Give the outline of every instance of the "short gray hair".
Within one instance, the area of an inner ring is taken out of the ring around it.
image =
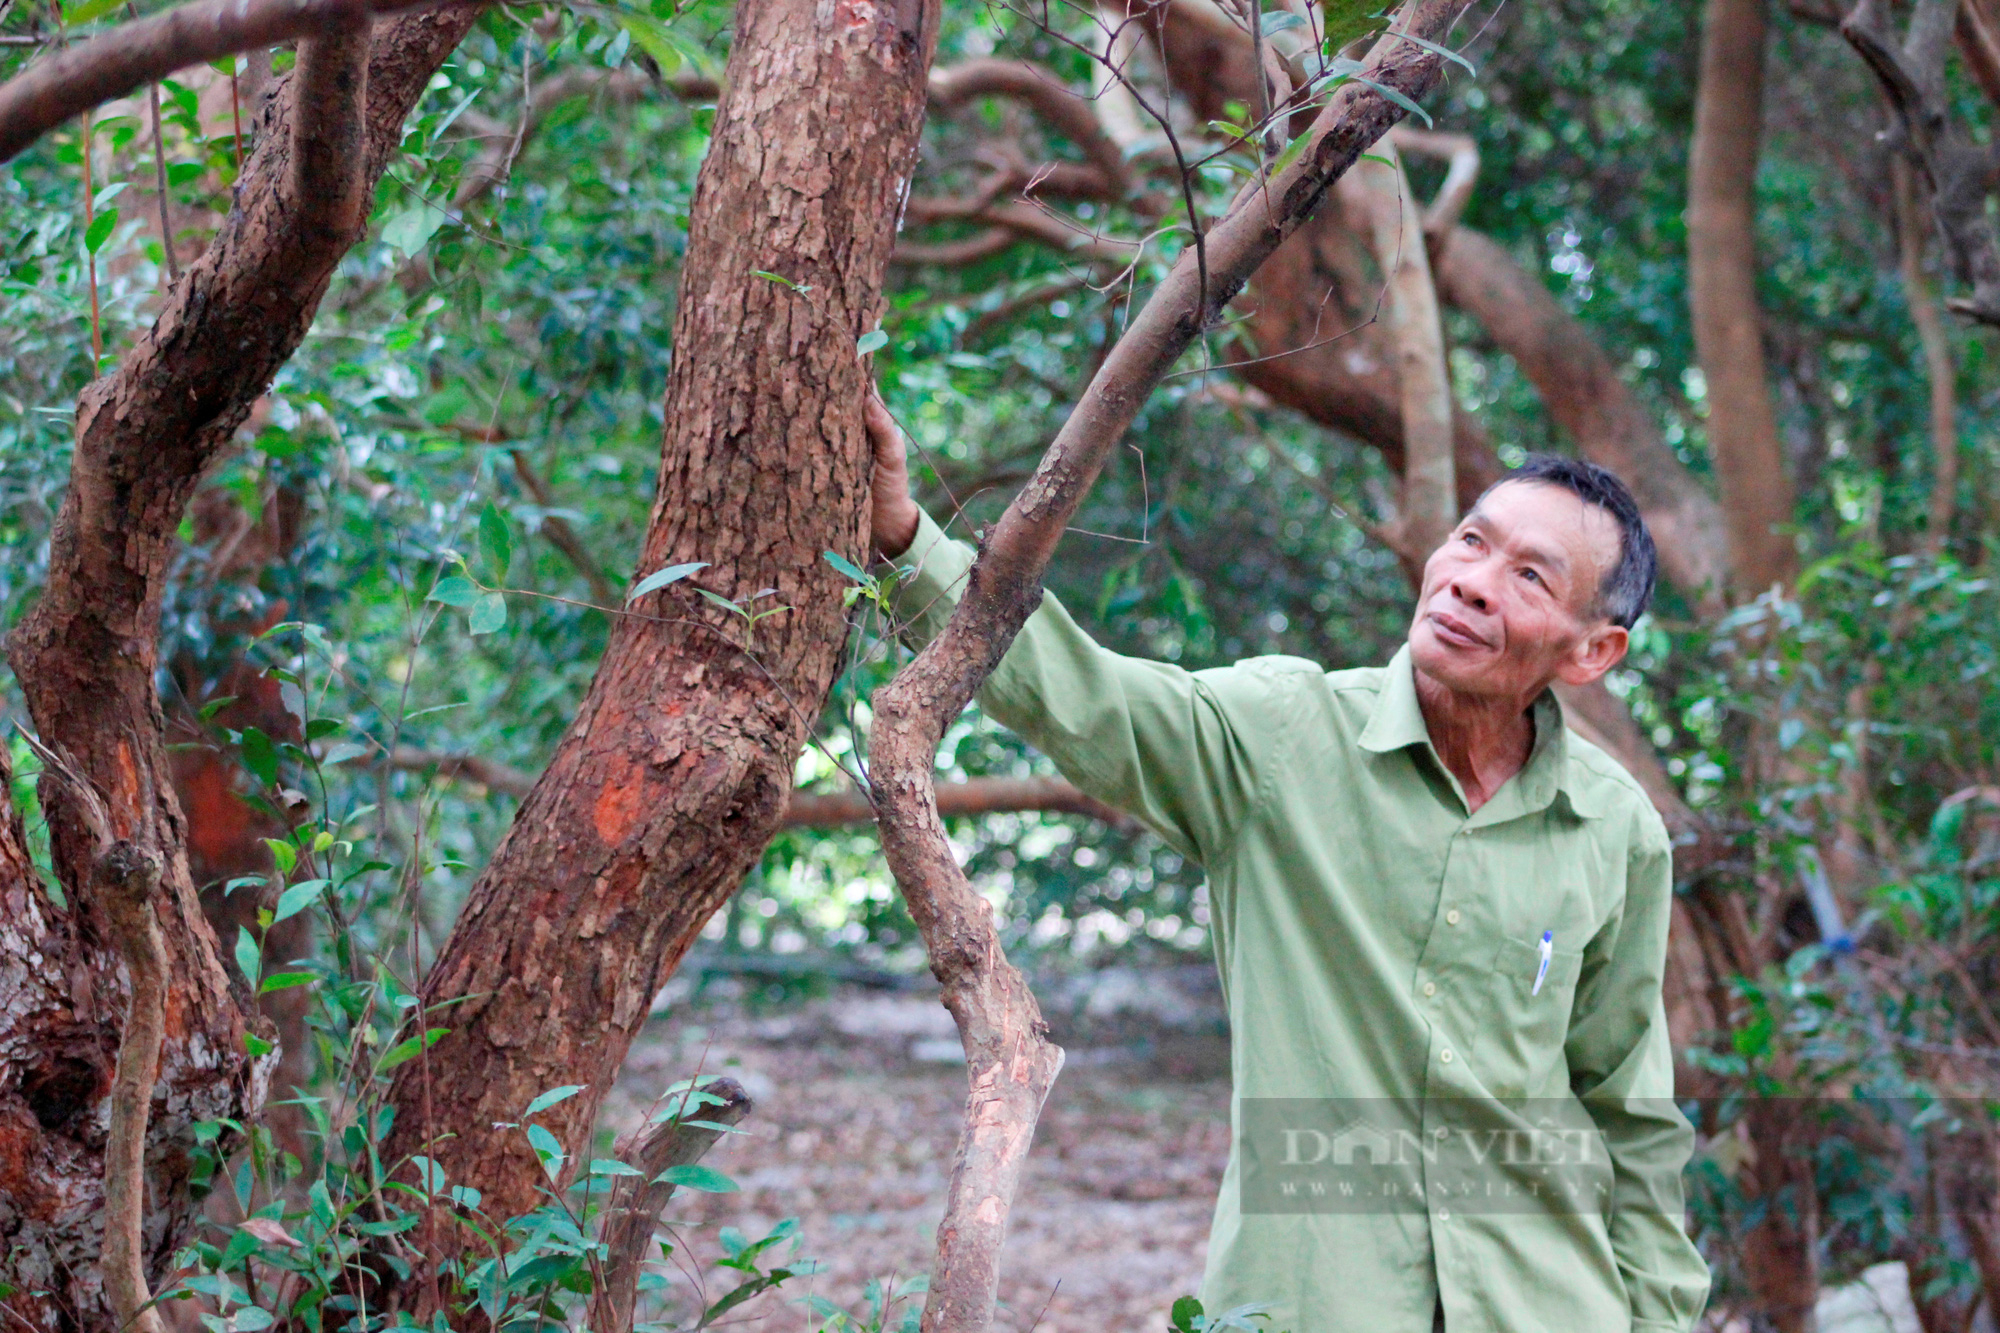
[[[1654,541],[1629,488],[1614,472],[1591,462],[1559,455],[1537,453],[1531,454],[1484,493],[1509,483],[1530,482],[1559,487],[1608,512],[1618,525],[1621,537],[1619,558],[1601,583],[1594,608],[1612,623],[1630,630],[1649,606],[1657,580],[1657,554]]]

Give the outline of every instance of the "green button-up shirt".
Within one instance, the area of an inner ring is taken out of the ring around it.
[[[1535,704],[1535,744],[1527,765],[1475,813],[1429,743],[1406,648],[1384,668],[1329,672],[1298,658],[1268,657],[1195,673],[1097,646],[1052,597],[1034,614],[979,696],[987,712],[1043,750],[1081,790],[1137,815],[1209,874],[1213,944],[1232,1026],[1232,1149],[1213,1224],[1201,1299],[1211,1313],[1252,1302],[1270,1307],[1270,1329],[1307,1333],[1427,1333],[1440,1305],[1450,1333],[1685,1333],[1707,1300],[1708,1268],[1684,1232],[1681,1176],[1694,1136],[1672,1101],[1672,1062],[1660,991],[1671,902],[1671,845],[1637,783],[1601,751],[1566,731],[1552,694]],[[917,643],[942,630],[973,557],[924,516],[896,602]]]

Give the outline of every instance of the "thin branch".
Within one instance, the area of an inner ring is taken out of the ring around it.
[[[968,817],[997,813],[1044,812],[1082,815],[1126,830],[1137,826],[1130,816],[1085,794],[1060,778],[975,778],[937,785],[938,810],[943,817]],[[825,827],[876,821],[877,812],[864,791],[854,789],[832,794],[794,793],[785,820],[786,827]]]
[[[430,0],[201,0],[158,15],[130,22],[39,60],[0,88],[0,163],[9,160],[50,130],[107,101],[126,96],[181,69],[257,47],[268,47],[348,23],[356,13],[390,14]]]
[[[1480,170],[1480,155],[1476,141],[1469,135],[1416,129],[1407,125],[1398,125],[1389,135],[1390,142],[1404,153],[1445,160],[1448,164],[1446,177],[1430,204],[1423,211],[1423,232],[1432,248],[1438,247],[1459,223],[1470,200]]]
[[[167,964],[166,947],[152,900],[163,870],[156,855],[128,841],[110,843],[95,865],[95,891],[127,968],[131,987],[128,1013],[120,1044],[111,1101],[105,1160],[105,1210],[102,1264],[107,1297],[121,1328],[137,1333],[166,1333],[152,1301],[144,1270],[145,1160],[146,1133],[164,1038]]]
[[[698,1162],[726,1130],[710,1126],[734,1126],[751,1112],[754,1103],[734,1079],[719,1078],[700,1084],[698,1091],[721,1099],[720,1104],[704,1104],[642,1128],[616,1141],[613,1156],[640,1171],[639,1177],[618,1176],[605,1208],[602,1240],[607,1254],[602,1281],[592,1298],[588,1327],[601,1330],[628,1330],[633,1327],[638,1280],[648,1262],[653,1261],[652,1240],[659,1216],[670,1200],[677,1186],[659,1179],[669,1169]]]
[[[970,817],[999,813],[1040,812],[1077,814],[1125,829],[1135,827],[1129,816],[1078,791],[1072,784],[1057,778],[975,778],[938,786],[939,809],[946,817]],[[440,780],[462,779],[523,800],[537,782],[537,775],[499,761],[468,753],[398,745],[390,755],[387,766],[398,771],[425,772],[434,770]],[[857,787],[837,793],[793,793],[783,827],[830,827],[875,822],[877,812],[864,791]]]
[[[1026,105],[1079,149],[1102,178],[1104,195],[1113,198],[1122,197],[1132,186],[1131,168],[1118,144],[1106,133],[1088,99],[1053,77],[1045,66],[1035,62],[994,59],[979,59],[933,71],[929,85],[931,107],[941,110],[955,110],[978,96],[1007,96]]]
[[[616,605],[620,600],[601,566],[596,562],[568,522],[560,516],[547,512],[553,504],[553,496],[545,480],[535,471],[524,450],[516,449],[510,452],[516,476],[543,512],[539,527],[540,533],[565,556],[590,587],[593,599],[603,606]]]

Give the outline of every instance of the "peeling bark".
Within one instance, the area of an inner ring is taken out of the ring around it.
[[[877,321],[900,200],[916,158],[939,13],[935,0],[873,6],[838,0],[748,0],[739,7],[724,96],[697,184],[678,302],[658,493],[638,569],[707,560],[701,583],[718,594],[785,610],[760,622],[751,641],[742,622],[675,585],[641,598],[616,623],[588,696],[469,897],[423,988],[427,1004],[459,1000],[428,1060],[403,1064],[389,1095],[399,1112],[384,1157],[429,1152],[454,1180],[479,1187],[493,1216],[515,1216],[539,1205],[543,1169],[517,1130],[496,1127],[549,1087],[576,1082],[589,1089],[540,1117],[575,1156],[659,987],[756,859],[783,817],[795,763],[845,653],[844,580],[821,556],[829,548],[865,560],[870,453],[861,418],[868,372],[854,346]],[[464,1240],[440,1227],[440,1245]]]

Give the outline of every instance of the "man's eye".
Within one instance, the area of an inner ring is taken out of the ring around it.
[[[1532,582],[1540,583],[1543,581],[1537,570],[1531,568],[1522,570],[1523,577]]]

